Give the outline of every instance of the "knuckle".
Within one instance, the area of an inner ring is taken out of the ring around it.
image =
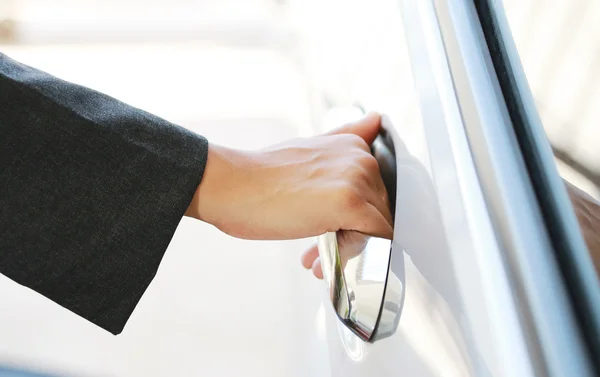
[[[354,189],[346,186],[341,190],[339,197],[341,205],[346,208],[355,208],[359,207],[362,203],[362,199],[358,192]]]
[[[348,166],[346,170],[346,178],[350,187],[354,187],[368,179],[368,175],[364,168],[359,164],[355,164],[353,163]]]
[[[349,143],[354,146],[358,147],[362,149],[366,147],[368,149],[368,145],[365,140],[361,137],[355,134],[346,134],[345,136],[344,134],[345,140]]]
[[[369,145],[362,137],[356,136],[356,138],[355,145],[360,148],[366,151],[368,151],[370,150],[370,146]]]
[[[379,170],[379,166],[377,160],[373,155],[364,153],[364,156],[361,156],[359,161],[360,165],[364,167],[367,171],[370,171]]]

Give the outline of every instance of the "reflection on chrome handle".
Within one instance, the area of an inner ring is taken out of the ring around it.
[[[365,341],[373,341],[379,338],[387,336],[389,331],[394,331],[397,323],[396,315],[385,315],[384,299],[389,295],[385,292],[389,274],[395,281],[399,280],[390,274],[391,246],[391,241],[386,239],[371,237],[355,232],[329,232],[319,237],[318,243],[324,278],[328,287],[330,299],[337,315],[342,322],[360,338]],[[396,292],[402,293],[402,283],[399,290],[395,282],[391,293],[397,302]],[[385,330],[381,332],[376,331],[378,327]]]
[[[344,325],[364,341],[375,341],[389,336],[396,331],[404,301],[404,251],[396,244],[389,240],[365,235],[357,232],[347,231],[327,233],[319,237],[318,245],[324,278],[327,283],[330,299],[337,315]],[[397,159],[406,157],[407,153],[402,142],[396,135],[388,117],[382,114],[380,133],[371,146],[372,153],[377,160],[390,202],[390,207],[394,220],[396,213],[396,188],[398,184]]]
[[[328,289],[331,301],[337,313],[341,313],[342,319],[347,317],[350,305],[347,289],[343,274],[341,263],[341,259],[339,255],[336,232],[329,232],[319,237],[319,249],[324,279],[328,284]]]

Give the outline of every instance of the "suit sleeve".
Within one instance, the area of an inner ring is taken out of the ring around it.
[[[30,288],[114,334],[120,333],[140,298],[153,278],[165,251],[202,178],[208,154],[208,144],[205,138],[95,91],[66,82],[15,61],[0,53],[0,272],[16,282]],[[148,90],[152,90],[152,80],[148,80]]]

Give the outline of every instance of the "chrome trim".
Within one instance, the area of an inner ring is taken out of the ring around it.
[[[495,227],[504,249],[506,262],[512,279],[513,292],[518,304],[521,324],[527,343],[528,354],[538,376],[592,376],[589,362],[586,358],[582,340],[578,333],[574,316],[555,259],[551,257],[552,249],[536,199],[515,137],[507,110],[473,4],[467,1],[435,0],[435,6],[451,74],[463,121],[478,173]],[[513,184],[523,181],[527,184]]]
[[[391,241],[381,238],[371,237],[355,232],[330,232],[318,238],[318,243],[324,278],[327,283],[330,300],[339,319],[363,341],[371,341],[377,325],[384,297],[389,268]]]
[[[593,262],[588,251],[563,181],[558,173],[551,146],[542,125],[510,31],[503,7],[494,1],[482,0],[475,4],[488,46],[488,50],[496,52],[491,56],[496,72],[503,72],[498,78],[512,120],[514,129],[527,165],[534,189],[537,195],[548,233],[554,246],[554,252],[579,323],[580,330],[587,343],[590,353],[589,357],[596,366],[596,370],[600,375],[600,286]]]
[[[338,318],[347,327],[362,340],[372,342],[392,335],[397,327],[403,302],[404,286],[403,276],[398,277],[390,271],[392,254],[392,241],[382,238],[372,237],[356,232],[329,232],[317,238],[324,279],[327,284],[330,300]],[[378,159],[384,182],[392,200],[392,213],[395,213],[396,175],[396,162],[389,120],[383,115],[382,132],[371,146],[373,154]],[[404,258],[401,249],[398,258]]]

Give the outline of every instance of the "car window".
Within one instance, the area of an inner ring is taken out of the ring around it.
[[[496,3],[489,1],[476,2],[477,13],[481,23],[483,34],[489,50],[491,59],[508,112],[515,136],[533,187],[551,245],[551,255],[559,269],[579,328],[580,337],[584,339],[588,354],[588,360],[595,364],[596,372],[600,371],[600,294],[596,275],[563,184],[552,161],[552,152],[538,114],[540,100],[536,106],[519,59],[519,54],[515,46],[503,8]],[[555,144],[562,143],[555,140]]]
[[[540,0],[504,0],[507,18],[515,41],[516,46],[542,122],[551,143],[562,176],[598,199],[600,192],[600,151],[597,147],[600,142],[600,77],[597,72],[597,68],[600,64],[600,3],[592,0],[567,0],[551,2]]]

